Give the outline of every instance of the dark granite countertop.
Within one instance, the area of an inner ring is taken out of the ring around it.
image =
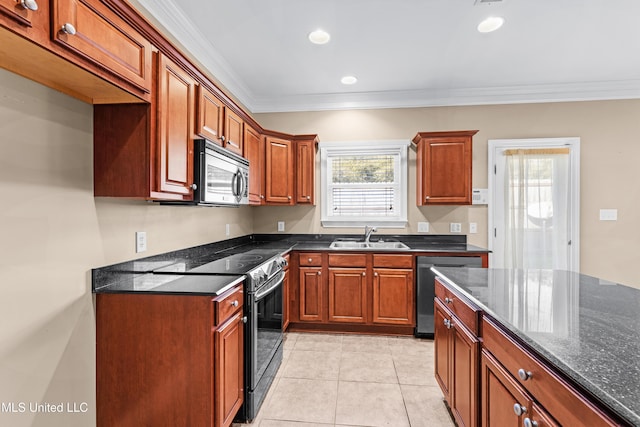
[[[201,275],[197,275],[187,276],[183,275],[155,274],[150,273],[134,276],[128,281],[121,281],[118,283],[101,290],[101,293],[132,293],[184,295],[220,295],[244,280],[245,276]]]
[[[140,276],[152,273],[177,274],[234,254],[246,252],[255,249],[272,249],[281,251],[283,254],[292,250],[317,251],[331,250],[330,245],[335,239],[363,239],[361,234],[255,234],[179,250],[98,268],[92,269],[92,289],[94,293],[109,292],[135,292],[134,281],[141,281]],[[371,241],[400,241],[410,247],[401,251],[413,253],[489,253],[486,249],[467,244],[465,235],[372,235]],[[392,249],[376,249],[376,252],[399,252]],[[342,248],[338,251],[348,251]],[[143,280],[153,280],[151,277]]]
[[[517,270],[432,267],[433,271],[465,296],[488,316],[499,322],[567,377],[583,388],[632,425],[640,425],[640,411],[636,406],[640,399],[640,290],[573,272],[553,270]]]

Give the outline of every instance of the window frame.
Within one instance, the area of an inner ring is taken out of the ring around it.
[[[339,141],[323,142],[319,144],[321,168],[321,223],[323,227],[362,227],[366,225],[384,228],[405,228],[408,222],[408,148],[411,142],[407,140],[368,140],[366,141]],[[399,159],[398,165],[399,169],[396,173],[397,179],[394,183],[398,188],[398,194],[394,199],[398,205],[398,213],[394,216],[380,216],[360,217],[331,215],[330,204],[331,199],[328,166],[329,157],[340,155],[383,155],[386,154],[397,155]]]

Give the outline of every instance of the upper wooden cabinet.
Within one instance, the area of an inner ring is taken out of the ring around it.
[[[30,28],[37,24],[40,17],[48,22],[48,2],[41,0],[38,3],[38,0],[0,0],[0,22],[5,22],[5,17],[20,25],[23,30]],[[28,31],[24,31],[25,35]]]
[[[195,80],[176,64],[163,55],[158,55],[157,129],[158,133],[157,147],[158,165],[158,191],[162,193],[171,193],[179,195],[186,200],[193,200],[193,195],[192,185],[194,180],[193,169],[194,156],[193,151],[193,121],[195,105]]]
[[[265,198],[264,177],[264,144],[262,136],[253,128],[245,123],[244,130],[244,156],[249,162],[249,204],[254,205],[259,205],[263,203]]]
[[[144,93],[150,94],[152,78],[151,65],[152,44],[110,9],[97,0],[52,0],[52,16],[51,31],[54,42],[89,62],[96,67],[114,74],[123,79]]]
[[[296,156],[296,204],[306,204],[315,205],[315,158],[316,146],[318,141],[317,136],[313,135],[307,138],[296,140],[295,144]]]
[[[472,203],[472,138],[478,131],[473,130],[469,131],[433,132],[421,132],[416,135],[413,140],[417,147],[417,206],[450,204],[455,205],[464,205]]]
[[[98,105],[94,107],[94,196],[128,197],[158,200],[193,201],[193,138],[195,99],[195,82],[183,69],[163,55],[156,54],[156,69],[157,91],[154,95],[154,104],[126,104]]]
[[[202,85],[198,85],[198,109],[196,127],[196,133],[200,136],[218,144],[242,156],[243,154],[243,143],[244,139],[242,118],[227,107],[221,99]]]
[[[293,205],[295,203],[294,198],[294,162],[293,145],[292,141],[269,136],[266,138],[265,153],[266,157],[265,168],[265,200],[267,204]]]

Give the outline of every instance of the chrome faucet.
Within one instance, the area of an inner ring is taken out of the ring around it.
[[[364,240],[365,243],[369,243],[370,237],[372,233],[377,231],[376,227],[370,226],[365,225],[365,229]]]

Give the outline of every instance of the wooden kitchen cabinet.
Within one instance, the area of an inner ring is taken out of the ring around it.
[[[198,111],[196,121],[196,134],[221,146],[241,156],[243,155],[243,143],[244,139],[243,128],[243,120],[235,113],[217,96],[203,85],[198,85]]]
[[[436,294],[434,319],[435,375],[458,426],[474,427],[478,426],[478,392],[479,378],[478,373],[480,342],[477,334],[477,318],[480,312],[461,301],[459,297],[443,287],[442,283],[436,277]],[[476,320],[465,324],[462,319],[466,319],[470,316]]]
[[[285,139],[267,136],[265,146],[265,200],[266,204],[291,205],[295,203],[294,196],[294,163],[293,142]]]
[[[415,299],[414,264],[412,255],[388,254],[373,254],[373,270],[372,301],[373,305],[372,318],[372,323],[407,325],[415,325]]]
[[[299,267],[299,321],[323,322],[326,319],[324,306],[325,296],[325,287],[323,283],[322,267]]]
[[[328,271],[329,275],[328,298],[328,322],[335,322],[358,323],[366,323],[368,319],[367,283],[366,272],[366,267],[356,268],[339,268],[329,267]]]
[[[306,204],[315,205],[315,153],[318,139],[315,135],[308,139],[296,140],[295,144],[296,154],[296,161],[295,165],[296,173],[296,204]]]
[[[416,146],[417,156],[416,164],[417,170],[417,206],[434,205],[467,205],[472,203],[472,138],[478,131],[472,130],[470,131],[433,132],[420,132],[414,137],[413,142]]]
[[[21,34],[28,36],[32,35],[31,29],[36,26],[40,25],[48,28],[49,21],[48,10],[48,2],[41,0],[22,1],[10,0],[0,0],[0,25],[17,31]]]
[[[150,94],[152,85],[152,44],[130,25],[114,12],[98,0],[51,0],[52,14],[52,36],[55,43],[91,64],[99,70],[105,70],[117,76],[136,88],[143,94]]]
[[[193,152],[195,97],[195,81],[180,67],[164,55],[155,54],[157,89],[155,104],[131,104],[95,105],[94,110],[94,196],[127,197],[155,200],[193,201],[193,170],[194,156]]]
[[[213,331],[214,337],[213,341],[215,358],[214,367],[214,380],[216,401],[215,408],[215,426],[230,426],[244,399],[244,362],[244,356],[243,352],[244,346],[244,326],[242,310],[237,310],[234,315],[223,324]]]
[[[108,293],[96,295],[96,417],[98,426],[117,426],[124,427],[181,425],[228,427],[243,401],[244,378],[243,299],[243,286],[239,285],[221,296],[191,295],[168,295],[133,293]]]
[[[264,203],[265,196],[264,161],[265,157],[264,152],[264,140],[257,130],[246,124],[244,125],[244,156],[249,162],[249,205],[260,205]]]

